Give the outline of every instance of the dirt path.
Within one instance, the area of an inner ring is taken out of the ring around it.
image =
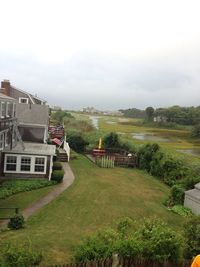
[[[49,193],[44,197],[40,199],[22,211],[22,213],[24,217],[26,220],[33,214],[40,209],[53,200],[69,187],[73,182],[75,178],[74,179],[74,175],[68,163],[62,163],[63,168],[65,172],[65,174],[63,178],[63,182],[55,186],[55,188]],[[0,226],[6,226],[8,222],[8,220],[7,220],[0,222]]]

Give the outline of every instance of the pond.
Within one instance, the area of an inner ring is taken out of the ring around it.
[[[98,129],[99,128],[98,123],[98,119],[101,117],[95,116],[89,116],[90,120],[92,121],[92,125],[96,128]]]
[[[199,156],[200,158],[200,148],[196,149],[191,149],[179,150],[176,151],[189,154],[196,156]]]
[[[167,139],[169,138],[156,136],[152,133],[132,133],[133,138],[134,138],[138,140],[147,141],[153,141],[164,142],[168,142],[171,140]]]

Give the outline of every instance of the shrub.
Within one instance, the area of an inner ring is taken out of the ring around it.
[[[11,230],[16,230],[20,229],[24,227],[24,222],[25,224],[24,218],[22,214],[15,214],[14,217],[10,218],[10,221],[8,223],[8,228],[13,229]]]
[[[68,141],[70,146],[74,151],[79,152],[84,152],[86,145],[88,145],[88,142],[86,141],[85,140],[82,136],[78,134],[74,134],[74,135],[69,136],[67,141]]]
[[[200,248],[200,216],[194,216],[191,218],[185,223],[184,228],[184,235],[185,241],[184,246],[184,254],[185,258],[190,259],[191,259],[198,254],[199,254]]]
[[[117,229],[118,231],[123,237],[127,235],[129,232],[131,228],[134,224],[134,222],[131,218],[127,217],[120,219],[117,224]]]
[[[172,186],[172,187],[170,191],[170,194],[171,202],[174,204],[172,205],[183,204],[184,200],[184,191],[183,187],[180,186],[182,185],[176,185]]]
[[[120,145],[119,137],[117,133],[112,132],[110,133],[104,137],[103,143],[105,148],[121,148],[121,143]]]
[[[2,266],[9,267],[32,267],[37,266],[41,263],[42,259],[42,254],[37,252],[34,252],[29,245],[29,247],[24,247],[17,245],[19,246],[7,246],[3,254],[2,265]]]
[[[57,161],[53,162],[53,170],[62,170],[63,168],[62,167],[62,163]]]
[[[181,205],[174,205],[170,210],[177,214],[181,216],[186,217],[192,216],[192,211],[188,208],[185,207]]]
[[[16,180],[10,180],[3,183],[0,187],[0,199],[3,199],[17,193],[22,192],[29,191],[52,185],[56,183],[45,179],[41,179],[23,180],[18,180],[14,179]]]
[[[64,175],[64,170],[54,170],[52,173],[51,180],[55,181],[59,183],[62,182]]]

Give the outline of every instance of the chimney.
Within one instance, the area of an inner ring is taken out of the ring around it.
[[[1,83],[1,88],[3,89],[3,93],[8,96],[10,96],[10,81],[8,80],[3,80]]]

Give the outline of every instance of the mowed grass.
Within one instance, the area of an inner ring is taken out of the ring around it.
[[[12,241],[12,243],[18,242],[22,243],[30,239],[34,248],[43,251],[44,255],[44,264],[48,264],[69,262],[71,259],[73,247],[80,242],[81,238],[99,229],[110,226],[115,226],[119,218],[127,216],[137,220],[141,220],[145,217],[158,217],[166,221],[172,227],[181,230],[183,218],[169,211],[161,204],[168,194],[169,188],[156,179],[142,171],[135,169],[118,168],[110,169],[103,169],[98,167],[84,157],[79,155],[77,159],[69,162],[75,175],[75,183],[71,186],[56,199],[42,209],[27,221],[26,228],[18,231],[11,231],[0,233],[0,249],[4,247],[5,242]]]
[[[21,212],[22,210],[41,198],[46,195],[56,187],[52,186],[49,186],[47,187],[46,187],[30,191],[16,194],[5,199],[1,199],[0,202],[0,208],[19,208]],[[14,210],[8,209],[9,210],[4,210],[0,209],[0,217],[4,218],[5,217],[9,217],[13,215],[14,214]]]

